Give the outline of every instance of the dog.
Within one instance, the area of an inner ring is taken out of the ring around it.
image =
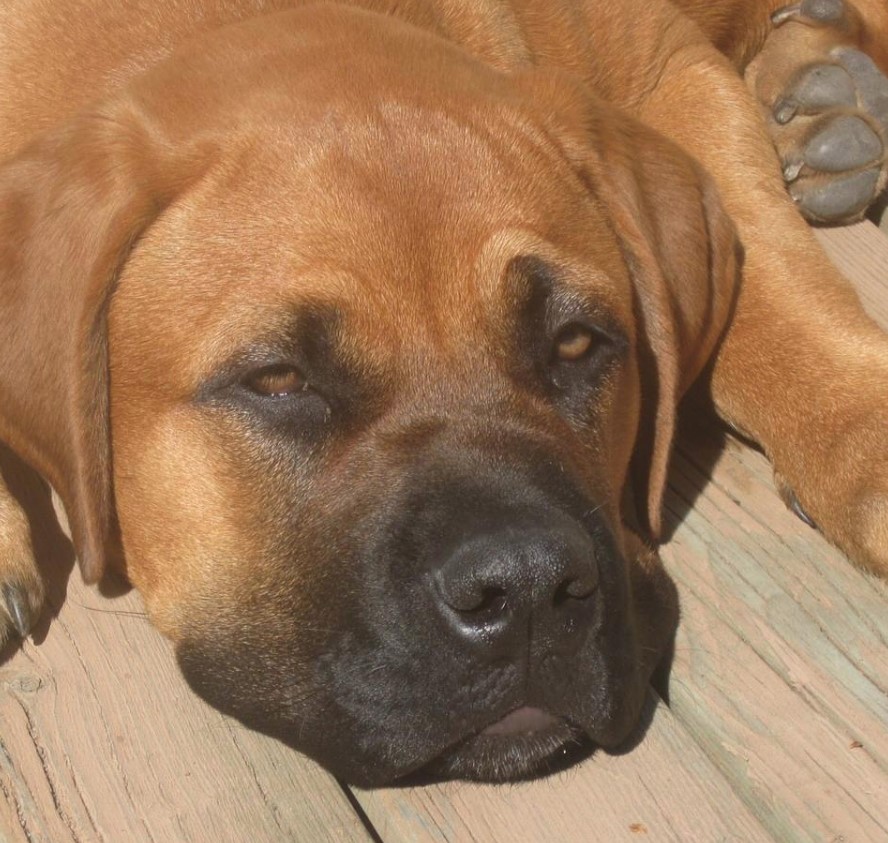
[[[677,623],[677,595],[654,550],[679,399],[699,381],[724,421],[763,447],[786,500],[865,570],[888,575],[888,342],[815,242],[807,223],[857,220],[885,187],[888,143],[888,8],[878,0],[806,0],[784,8],[768,0],[419,0],[305,4],[287,0],[233,0],[55,3],[21,0],[0,13],[0,439],[59,492],[86,582],[118,569],[140,590],[153,624],[174,642],[181,669],[197,693],[223,711],[294,746],[349,782],[376,786],[420,772],[499,782],[537,773],[573,740],[618,746],[636,726],[652,673],[664,657]],[[29,633],[44,597],[23,509],[0,482],[0,636]]]

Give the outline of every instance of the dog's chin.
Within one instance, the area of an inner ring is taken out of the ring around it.
[[[554,717],[540,710],[525,707],[512,712],[500,721],[461,741],[424,767],[416,776],[421,779],[458,779],[497,783],[533,778],[570,766],[572,756],[588,743],[583,732],[563,718]]]

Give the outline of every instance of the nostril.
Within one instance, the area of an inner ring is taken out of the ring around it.
[[[487,614],[491,615],[503,613],[507,608],[508,604],[506,591],[502,588],[490,587],[482,591],[478,600],[474,601],[475,605],[452,606],[463,614],[472,615],[478,615]]]
[[[441,571],[435,578],[435,585],[440,599],[452,610],[476,621],[502,614],[508,607],[508,590],[500,585],[481,581],[472,574],[476,573],[470,569],[454,577],[442,576]]]
[[[554,606],[559,606],[570,600],[581,601],[590,598],[596,591],[598,584],[597,571],[591,571],[583,575],[564,580],[555,590],[553,600]]]

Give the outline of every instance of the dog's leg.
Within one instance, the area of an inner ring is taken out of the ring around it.
[[[860,565],[888,576],[888,336],[864,313],[854,291],[830,263],[784,189],[780,168],[757,104],[733,66],[690,21],[669,4],[624,0],[617,14],[604,4],[587,6],[592,40],[590,83],[606,90],[609,98],[678,143],[705,165],[719,186],[723,201],[737,227],[744,250],[743,278],[732,323],[714,362],[711,385],[718,410],[730,423],[759,442],[770,457],[781,485],[790,490],[822,531]],[[649,57],[642,68],[637,56]]]
[[[0,475],[0,647],[14,632],[23,637],[27,635],[40,613],[44,597],[44,585],[35,560],[30,535],[29,523],[22,509]]]

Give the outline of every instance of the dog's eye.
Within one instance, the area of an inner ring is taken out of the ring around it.
[[[554,355],[556,361],[571,362],[582,360],[592,351],[596,343],[596,338],[593,332],[587,327],[578,323],[573,323],[563,327],[555,338]]]
[[[585,320],[576,319],[565,322],[554,334],[550,348],[546,376],[548,380],[558,391],[559,399],[579,402],[577,406],[581,406],[591,396],[589,390],[595,389],[601,379],[621,353],[622,346],[619,339],[614,339],[611,333],[588,324]]]
[[[284,398],[296,393],[303,392],[308,388],[308,384],[300,370],[295,367],[284,364],[268,366],[250,373],[243,381],[245,386],[258,395],[274,398]]]

